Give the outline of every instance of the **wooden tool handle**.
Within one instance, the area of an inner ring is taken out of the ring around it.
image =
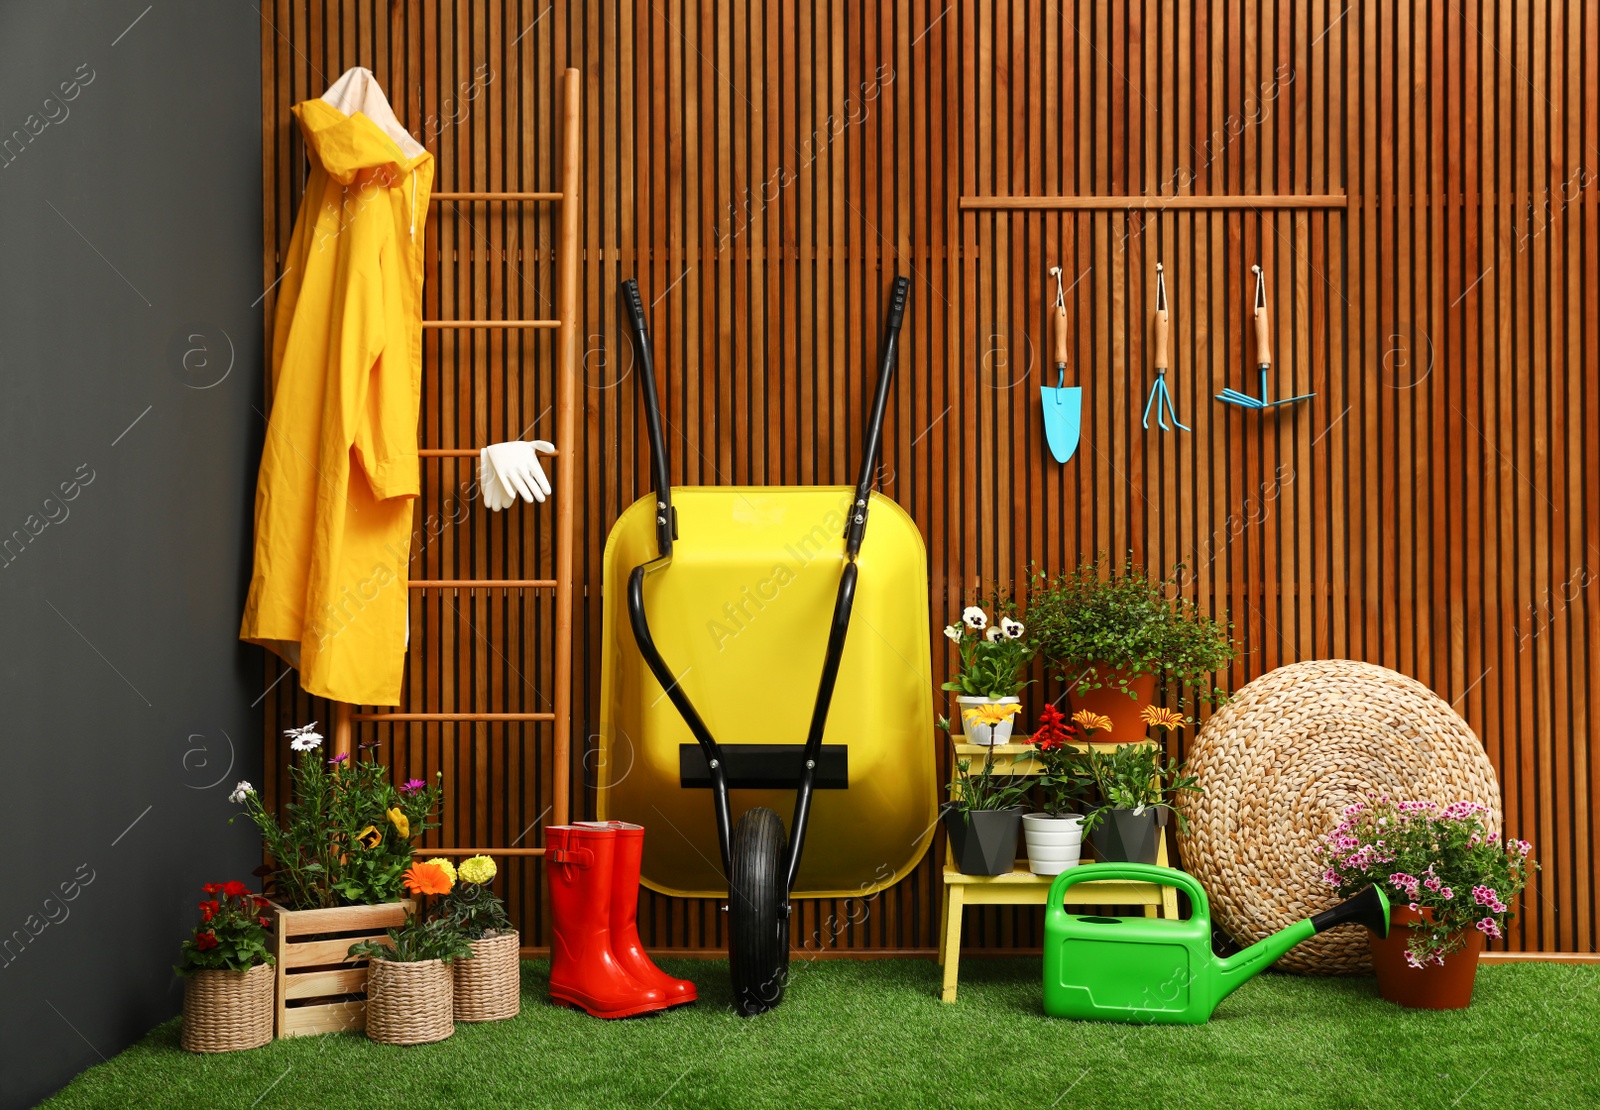
[[[1057,305],[1053,323],[1054,337],[1054,364],[1061,367],[1067,363],[1069,350],[1067,316],[1065,305]]]
[[[1255,308],[1255,324],[1257,347],[1257,365],[1265,367],[1271,364],[1267,310],[1263,305]]]
[[[1157,309],[1155,313],[1154,342],[1154,364],[1157,370],[1164,371],[1169,367],[1168,343],[1169,339],[1169,314],[1167,308],[1163,307]]]

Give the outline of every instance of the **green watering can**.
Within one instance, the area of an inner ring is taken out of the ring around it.
[[[1221,1000],[1303,940],[1340,924],[1359,923],[1385,937],[1389,929],[1389,903],[1375,886],[1309,919],[1288,927],[1225,959],[1213,955],[1208,899],[1203,888],[1190,875],[1172,868],[1132,863],[1083,864],[1060,873],[1050,887],[1046,915],[1044,953],[1044,1007],[1048,1016],[1134,1023],[1197,1024],[1207,1021]],[[1076,883],[1103,880],[1140,881],[1175,887],[1190,896],[1193,915],[1186,920],[1089,916],[1070,912],[1062,906],[1065,892]]]

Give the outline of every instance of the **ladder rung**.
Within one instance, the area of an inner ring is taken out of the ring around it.
[[[420,449],[418,453],[419,457],[428,458],[478,458],[481,449],[470,449],[458,448],[456,449]],[[558,449],[547,454],[542,452],[539,455],[541,462],[561,456]]]
[[[553,588],[559,583],[554,579],[487,579],[483,580],[463,579],[439,579],[437,580],[412,580],[407,584],[413,589],[459,588],[463,589],[484,588]]]
[[[422,328],[427,329],[554,329],[561,327],[561,321],[552,319],[505,320],[485,320],[422,320]]]
[[[470,191],[460,192],[441,191],[431,194],[431,200],[464,201],[535,201],[558,202],[564,198],[561,192],[540,191],[506,192],[487,191],[477,192]]]
[[[468,856],[482,854],[486,855],[517,856],[543,856],[547,851],[543,848],[510,847],[506,848],[420,847],[414,848],[413,854],[429,856]]]
[[[396,713],[352,712],[349,717],[354,721],[454,722],[535,721],[555,721],[555,713]]]

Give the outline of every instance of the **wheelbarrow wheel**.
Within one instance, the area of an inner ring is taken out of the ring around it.
[[[771,809],[757,808],[747,812],[738,820],[732,836],[729,884],[729,958],[736,1009],[743,1016],[754,1016],[771,1010],[781,1002],[786,985],[789,955],[786,877],[782,868],[786,841],[782,819]]]

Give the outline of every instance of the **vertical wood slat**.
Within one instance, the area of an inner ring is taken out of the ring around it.
[[[1586,691],[1600,681],[1600,606],[1588,594],[1600,560],[1599,404],[1593,382],[1600,334],[1600,207],[1591,152],[1600,148],[1600,24],[1582,4],[1345,5],[1337,3],[972,0],[851,5],[629,3],[553,9],[531,0],[277,0],[262,6],[264,289],[277,278],[306,167],[288,110],[356,63],[374,67],[400,114],[438,158],[440,188],[530,190],[554,181],[562,99],[548,93],[563,66],[582,69],[584,202],[576,215],[584,382],[576,426],[550,431],[580,464],[556,466],[578,529],[575,673],[558,682],[548,646],[561,614],[540,596],[429,595],[415,603],[408,680],[420,707],[555,711],[577,730],[567,758],[549,757],[538,724],[359,726],[405,774],[444,769],[453,783],[444,837],[535,843],[558,776],[571,775],[579,817],[598,705],[599,555],[611,521],[648,486],[626,344],[616,329],[615,282],[635,274],[650,302],[679,481],[767,484],[849,481],[886,283],[897,268],[915,281],[885,446],[884,489],[909,509],[928,540],[935,625],[984,583],[1018,581],[1033,560],[1052,570],[1100,550],[1185,568],[1180,588],[1210,610],[1228,609],[1248,650],[1225,685],[1299,657],[1359,657],[1413,674],[1453,702],[1483,739],[1505,787],[1508,829],[1537,842],[1545,865],[1508,945],[1594,950],[1599,912],[1590,845],[1600,781]],[[566,228],[506,205],[456,205],[431,214],[425,311],[440,318],[569,316],[551,304]],[[427,335],[423,441],[448,446],[547,429],[558,352],[550,335],[500,332]],[[442,458],[425,464],[416,577],[544,575],[555,549],[538,513],[428,517],[472,475]],[[1346,193],[1351,203],[1333,211],[972,212],[958,196],[1001,193]],[[813,906],[801,918],[812,945],[928,947],[936,933],[934,862],[870,903]],[[1048,461],[1036,412],[1045,341],[1046,266],[1064,266],[1074,327],[1069,381],[1085,386],[1084,441],[1066,468]],[[1246,387],[1248,265],[1267,268],[1276,327],[1274,390],[1318,393],[1295,411],[1246,415],[1211,401],[1221,386]],[[1166,261],[1174,295],[1173,391],[1189,435],[1143,431],[1150,282],[1155,260]],[[641,909],[652,944],[717,947],[724,941],[717,904],[649,897]],[[282,796],[280,729],[329,714],[285,677],[265,696],[270,800]],[[508,861],[506,887],[531,942],[545,939],[538,863]],[[1038,925],[1024,910],[976,913],[972,936],[984,944],[1035,943]],[[478,100],[451,102],[481,64],[496,75]]]

